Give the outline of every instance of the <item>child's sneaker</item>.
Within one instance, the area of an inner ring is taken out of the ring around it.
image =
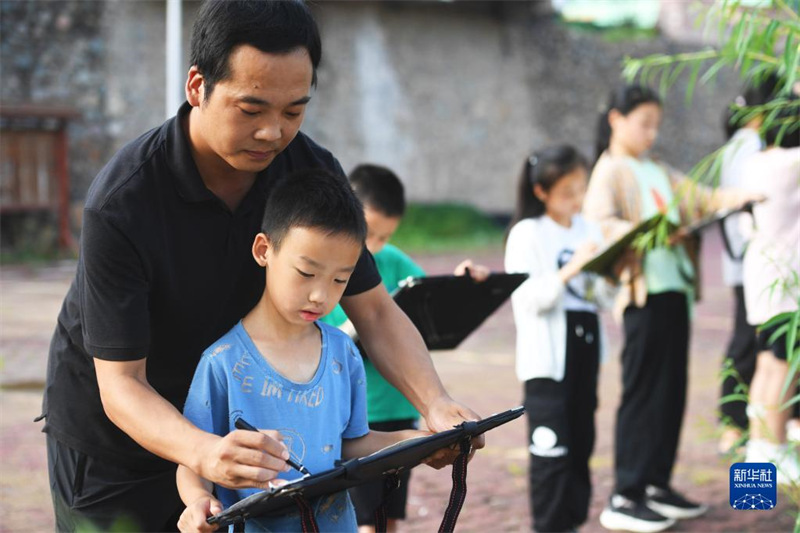
[[[753,463],[771,463],[776,466],[777,474],[777,484],[782,485],[800,483],[800,461],[797,450],[791,443],[781,445],[769,442],[765,440],[750,440],[747,445],[746,462]]]
[[[695,518],[705,513],[709,508],[705,505],[696,503],[689,500],[673,490],[661,488],[650,485],[646,489],[646,505],[652,510],[668,518],[677,519],[682,519]]]
[[[800,419],[794,418],[790,418],[786,424],[786,433],[787,441],[796,443],[800,443]]]
[[[599,519],[602,526],[607,529],[629,531],[639,533],[653,533],[665,530],[675,523],[674,519],[668,518],[648,508],[643,499],[636,501],[615,493],[610,499],[608,505],[602,512]]]

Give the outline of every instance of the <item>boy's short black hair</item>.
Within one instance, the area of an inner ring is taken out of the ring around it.
[[[322,169],[311,169],[296,172],[280,177],[272,187],[268,195],[261,230],[270,240],[275,249],[279,248],[285,236],[291,228],[298,227],[318,229],[333,234],[351,236],[355,242],[364,245],[367,229],[362,205],[344,178]]]
[[[299,48],[305,48],[309,54],[313,70],[312,86],[316,85],[316,73],[321,57],[321,41],[318,27],[304,0],[205,0],[193,25],[190,51],[191,65],[196,66],[204,78],[206,99],[210,96],[216,83],[230,77],[229,57],[237,46],[249,45],[267,53],[284,54]]]
[[[405,211],[406,204],[403,184],[394,172],[385,167],[369,164],[362,164],[353,169],[349,176],[350,183],[356,195],[364,205],[376,210],[388,217],[402,217]]]

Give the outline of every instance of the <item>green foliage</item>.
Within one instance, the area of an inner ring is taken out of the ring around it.
[[[702,7],[705,11],[700,18],[706,25],[706,32],[716,26],[720,45],[716,48],[674,55],[653,55],[640,59],[625,58],[623,74],[626,79],[657,87],[663,95],[687,72],[690,77],[685,95],[688,106],[698,82],[702,85],[714,79],[722,68],[731,68],[739,74],[741,80],[757,85],[772,74],[779,78],[778,97],[765,105],[733,107],[733,120],[743,125],[758,117],[762,117],[761,133],[779,127],[778,144],[782,137],[800,130],[800,120],[795,119],[800,112],[800,102],[787,99],[800,77],[800,0],[766,0],[756,6],[739,0],[719,0],[710,6]],[[800,369],[800,300],[797,309],[777,315],[764,324],[762,328],[776,327],[769,342],[784,340],[787,349],[788,375],[781,392],[781,398],[796,384]],[[696,184],[717,187],[723,154],[720,149],[702,159],[689,174]],[[640,244],[644,248],[667,244],[668,232],[662,223],[642,237]],[[792,271],[773,284],[773,291],[796,290],[800,285],[800,273]],[[737,387],[736,391],[720,401],[725,402],[746,400],[747,387]],[[800,504],[800,487],[796,486],[787,493],[794,502]],[[787,408],[800,402],[800,395],[794,394],[783,407]],[[796,514],[795,532],[800,533],[800,514]],[[722,373],[723,379],[732,375],[729,367]],[[792,118],[778,118],[788,115]]]
[[[763,3],[768,7],[749,7],[739,0],[720,0],[711,5],[698,19],[703,22],[707,33],[716,25],[720,46],[700,51],[670,55],[658,54],[642,58],[625,58],[623,76],[629,80],[637,79],[644,84],[659,88],[663,96],[684,74],[689,72],[689,81],[685,99],[690,103],[698,81],[703,85],[713,80],[722,68],[729,67],[737,71],[742,79],[757,83],[773,72],[783,80],[779,92],[789,95],[795,81],[800,78],[800,18],[797,1],[773,0]]]
[[[657,28],[641,28],[631,23],[608,27],[600,27],[592,23],[588,23],[571,21],[562,22],[571,29],[584,34],[599,34],[601,38],[607,42],[613,43],[652,40],[658,37],[660,33]]]
[[[456,204],[410,204],[399,227],[390,242],[405,251],[418,252],[469,250],[501,246],[504,232],[503,228],[488,216],[471,206]]]

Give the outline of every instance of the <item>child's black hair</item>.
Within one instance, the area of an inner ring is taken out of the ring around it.
[[[597,129],[595,162],[599,159],[602,153],[609,147],[611,134],[611,130],[608,118],[610,111],[615,109],[622,114],[626,116],[640,105],[648,103],[654,103],[660,106],[661,101],[656,92],[645,86],[635,85],[625,85],[618,88],[611,93],[607,105],[601,113],[598,120]]]
[[[735,115],[739,110],[735,106],[741,107],[746,106],[750,107],[763,105],[769,102],[776,94],[781,82],[780,78],[774,73],[770,73],[763,79],[756,81],[752,81],[746,85],[744,93],[736,97],[732,103],[726,108],[723,117],[723,126],[728,140],[744,125],[740,119],[733,120]]]
[[[534,193],[534,185],[538,185],[547,193],[561,178],[580,167],[587,168],[587,161],[575,148],[569,145],[557,145],[535,152],[526,159],[518,180],[515,210],[509,225],[509,229],[524,218],[536,218],[542,216],[545,212],[545,205]]]
[[[784,148],[792,148],[800,146],[800,107],[798,107],[800,100],[797,96],[792,95],[786,99],[787,105],[778,112],[773,118],[774,122],[772,126],[765,130],[764,135],[767,146],[778,146]],[[784,130],[780,142],[777,142],[783,128]],[[785,127],[788,122],[788,127]]]
[[[319,229],[331,235],[346,235],[363,245],[366,237],[366,225],[362,204],[354,194],[345,178],[321,169],[310,169],[296,172],[280,177],[272,187],[268,196],[260,230],[267,235],[275,249],[279,248],[283,239],[290,229],[296,227]]]
[[[212,94],[215,84],[226,79],[230,75],[229,58],[234,49],[241,45],[250,45],[263,52],[275,54],[285,54],[301,47],[308,51],[313,71],[312,86],[316,86],[316,72],[321,59],[322,49],[318,27],[304,0],[206,0],[201,7],[193,26],[190,49],[191,65],[196,66],[204,78],[206,100]]]
[[[356,195],[364,205],[373,209],[388,217],[402,217],[406,209],[404,186],[396,174],[386,167],[369,164],[362,164],[353,169],[349,176],[350,183]]]

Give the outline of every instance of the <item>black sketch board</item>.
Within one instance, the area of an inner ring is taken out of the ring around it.
[[[393,297],[398,306],[404,311],[420,332],[429,350],[454,349],[508,299],[515,289],[527,279],[527,274],[491,273],[487,279],[481,282],[476,282],[469,276],[437,276],[410,278],[402,282]]]
[[[755,202],[748,202],[740,206],[716,211],[709,215],[687,225],[686,228],[689,233],[696,234],[718,223],[721,223],[730,216],[738,213],[747,212],[752,214],[752,209]]]
[[[223,512],[208,519],[208,523],[217,524],[222,527],[241,522],[251,518],[282,513],[296,505],[292,496],[300,492],[307,499],[338,492],[388,475],[402,472],[418,465],[437,450],[457,443],[466,437],[473,437],[520,417],[524,412],[524,407],[519,406],[507,411],[493,415],[476,422],[465,422],[452,429],[428,436],[405,440],[367,456],[346,461],[330,470],[302,478],[284,485],[254,494],[232,505]]]

